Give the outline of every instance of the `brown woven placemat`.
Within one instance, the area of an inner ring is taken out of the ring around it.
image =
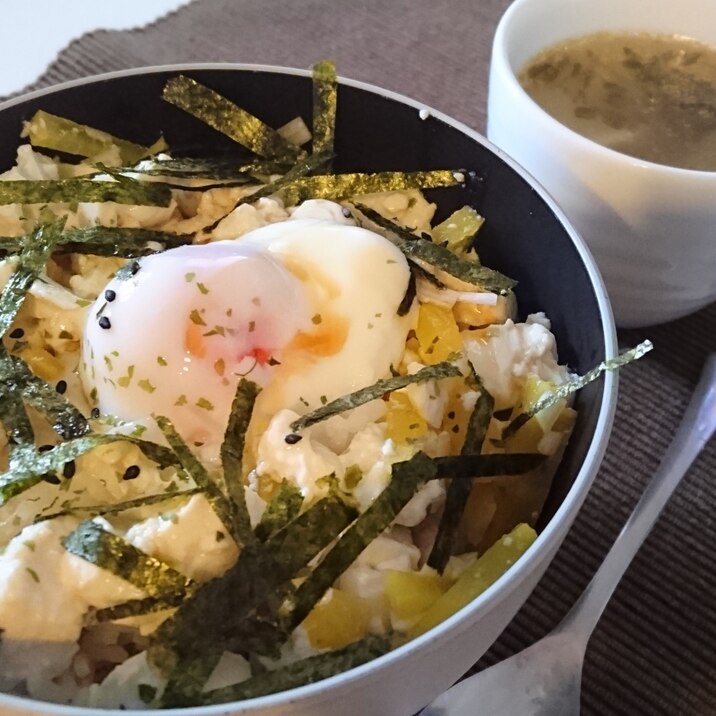
[[[276,64],[307,68],[322,56],[336,59],[341,75],[370,82],[408,95],[449,114],[480,131],[484,129],[488,62],[495,24],[508,4],[507,0],[198,0],[140,31],[91,33],[72,43],[34,86],[39,87],[90,74],[145,65],[193,61],[225,61]],[[716,714],[716,520],[716,444],[713,440],[678,490],[619,587],[590,642],[583,682],[583,713],[633,716],[637,714]],[[612,439],[600,474],[562,549],[528,603],[478,666],[488,665],[523,648],[553,628],[584,588],[629,513],[669,443],[707,354],[716,350],[716,304],[695,315],[651,329],[620,331],[620,343],[626,347],[649,336],[657,349],[639,364],[622,372],[618,410]]]

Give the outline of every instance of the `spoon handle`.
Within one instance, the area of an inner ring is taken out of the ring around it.
[[[603,562],[586,589],[559,626],[559,632],[567,629],[583,637],[584,645],[596,625],[614,590],[630,564],[674,490],[698,454],[714,433],[716,426],[716,354],[712,354],[708,358],[681,423],[664,458]]]

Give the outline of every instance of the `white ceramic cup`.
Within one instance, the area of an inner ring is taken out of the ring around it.
[[[716,173],[674,168],[637,159],[598,145],[555,120],[529,97],[516,78],[521,69],[539,51],[563,40],[599,31],[651,32],[685,35],[716,46],[716,2],[712,0],[533,0],[516,0],[503,15],[495,33],[489,81],[487,137],[529,171],[556,200],[592,251],[606,283],[617,323],[621,327],[645,326],[671,320],[693,312],[716,299]]]

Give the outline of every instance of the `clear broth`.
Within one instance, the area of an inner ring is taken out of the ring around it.
[[[527,63],[519,74],[519,81],[531,97],[556,119],[577,132],[605,146],[637,158],[681,168],[716,171],[716,48],[684,37],[641,33],[605,33],[592,34],[560,43],[544,50]]]

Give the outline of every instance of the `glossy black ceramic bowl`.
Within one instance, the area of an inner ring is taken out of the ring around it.
[[[342,171],[419,170],[460,167],[474,174],[463,188],[426,192],[439,205],[437,219],[468,203],[486,218],[479,244],[482,261],[516,279],[520,316],[543,310],[551,319],[562,362],[581,373],[616,351],[615,331],[603,284],[590,254],[558,208],[532,178],[476,132],[434,110],[396,94],[357,82],[341,80],[338,93],[335,170]],[[374,661],[340,675],[299,689],[235,704],[191,709],[192,714],[250,713],[280,715],[412,714],[454,682],[482,655],[522,605],[560,545],[595,476],[608,440],[616,398],[616,378],[610,373],[578,393],[575,404],[579,418],[554,482],[537,539],[523,559],[478,599],[423,636]],[[312,112],[311,78],[308,72],[269,67],[230,65],[188,65],[131,70],[69,83],[6,102],[0,109],[0,170],[12,167],[22,123],[40,109],[76,120],[142,144],[149,144],[162,132],[175,155],[233,152],[231,140],[160,99],[164,82],[182,72],[240,104],[272,126],[280,126],[300,113],[309,125]],[[0,694],[0,710],[8,714],[76,714],[78,710]],[[89,710],[82,713],[106,714],[111,712]]]

